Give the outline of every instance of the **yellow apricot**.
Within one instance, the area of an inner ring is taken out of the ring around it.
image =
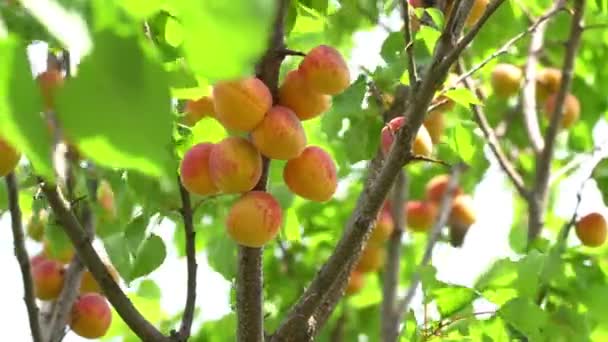
[[[365,283],[364,274],[358,271],[354,270],[353,270],[349,276],[349,280],[347,286],[345,290],[345,294],[348,296],[352,295],[358,292],[364,287]]]
[[[328,95],[337,95],[346,89],[350,83],[350,76],[347,64],[341,54],[335,48],[325,45],[319,45],[311,50],[304,58],[299,66],[299,70],[309,87],[316,92]]]
[[[308,120],[318,116],[329,109],[331,105],[331,96],[321,94],[312,90],[305,81],[301,73],[297,70],[291,70],[286,76],[279,90],[279,104],[292,109],[301,121]]]
[[[284,180],[289,189],[294,193],[302,197],[313,201],[322,202],[329,201],[337,189],[337,173],[335,164],[330,155],[318,146],[307,146],[299,156],[288,161],[284,168],[283,175]]]
[[[58,261],[46,259],[42,259],[35,262],[32,260],[32,279],[34,287],[35,296],[39,299],[44,300],[51,300],[58,297],[63,287],[65,275],[64,277],[65,272],[62,264]]]
[[[273,159],[286,160],[294,158],[300,155],[306,146],[306,137],[304,129],[299,119],[291,109],[281,106],[274,106],[268,112],[263,120],[252,132],[252,142],[262,154],[269,158]]]
[[[470,27],[474,26],[484,13],[489,2],[489,0],[474,0],[473,6],[465,22],[465,27]]]
[[[262,81],[254,77],[250,77],[244,79],[219,82],[213,87],[213,100],[215,112],[215,116],[222,124],[226,129],[249,132],[257,126],[262,120],[267,111],[272,107],[272,96],[270,91]]]
[[[360,272],[363,273],[373,272],[378,270],[383,267],[385,260],[385,252],[384,248],[368,245],[363,251],[357,265],[355,269]]]
[[[566,95],[563,107],[563,112],[562,119],[560,124],[561,128],[568,128],[572,126],[578,119],[580,115],[581,108],[580,107],[580,102],[578,101],[577,97],[572,94],[566,94]],[[545,111],[544,109],[545,116],[549,121],[552,116],[555,110],[557,99],[557,92],[548,97],[545,103]]]
[[[425,188],[426,199],[437,204],[441,201],[446,191],[449,180],[449,176],[444,174],[433,177],[427,184]],[[462,194],[462,190],[458,185],[455,190],[454,195],[455,196]]]
[[[514,65],[505,63],[501,63],[496,65],[491,75],[491,84],[496,95],[500,97],[507,98],[518,93],[523,77],[523,73],[521,69]]]
[[[405,206],[405,211],[406,215],[407,225],[412,231],[419,232],[426,232],[431,228],[435,221],[437,213],[437,208],[435,204],[429,201],[408,201]]]
[[[401,116],[393,119],[381,130],[381,144],[382,150],[385,155],[388,155],[392,144],[398,131],[405,123],[405,118]],[[425,127],[421,125],[412,145],[412,151],[414,155],[419,155],[429,157],[432,153],[433,145],[431,137],[429,133]]]
[[[97,293],[89,293],[78,297],[72,307],[69,324],[73,332],[82,337],[90,339],[94,339],[102,337],[106,334],[111,324],[111,320],[112,316],[110,307],[105,298]]]
[[[218,188],[214,183],[210,174],[210,166],[209,161],[212,148],[213,149],[214,145],[210,143],[200,143],[190,148],[185,154],[180,166],[180,178],[183,185],[188,191],[194,194],[205,196],[206,195],[214,194],[218,192]]]
[[[380,246],[387,241],[390,237],[394,230],[394,223],[390,211],[386,210],[381,210],[378,216],[378,218],[370,236],[368,243]]]
[[[268,193],[261,191],[252,191],[245,194],[233,204],[228,214],[226,224],[228,235],[239,244],[248,247],[261,247],[274,238],[277,234],[282,223],[282,210],[279,204],[273,196]]]
[[[587,215],[578,220],[575,227],[576,233],[583,245],[591,247],[599,247],[606,241],[608,230],[608,226],[606,220],[602,214],[594,212]]]
[[[7,142],[4,139],[0,138],[0,177],[3,177],[7,175],[15,169],[20,159],[21,154]]]
[[[457,225],[467,227],[471,226],[476,220],[476,216],[475,212],[472,198],[468,195],[459,195],[453,198],[452,206],[449,219],[449,223],[452,225]]]
[[[214,185],[220,190],[225,193],[239,193],[251,190],[257,183],[261,177],[262,169],[262,159],[258,150],[246,139],[239,137],[229,137],[216,144],[211,150],[209,156],[209,172]]]
[[[541,70],[537,72],[536,79],[536,96],[538,100],[543,101],[550,95],[557,93],[561,86],[562,74],[561,69],[549,67]]]
[[[423,123],[424,126],[427,130],[431,138],[432,144],[439,144],[443,135],[445,127],[445,117],[443,113],[439,111],[435,110],[427,114],[427,116]]]

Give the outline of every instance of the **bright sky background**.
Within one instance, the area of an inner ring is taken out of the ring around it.
[[[438,277],[442,280],[464,285],[472,285],[478,275],[498,258],[513,255],[508,244],[508,236],[512,220],[512,207],[513,193],[509,190],[506,179],[496,163],[493,163],[473,194],[478,220],[471,228],[461,249],[439,244],[435,250],[432,263],[438,268]],[[29,341],[30,337],[19,267],[13,253],[9,214],[0,217],[0,257],[4,281],[0,293],[0,321],[2,325],[3,338],[9,341]],[[197,285],[197,304],[202,314],[194,326],[199,326],[201,321],[217,319],[229,312],[229,282],[208,267],[204,253],[198,255],[199,270]],[[150,276],[162,290],[161,306],[170,314],[176,314],[182,310],[185,300],[186,266],[184,259],[178,259],[172,243],[168,243],[168,256],[164,264]],[[368,32],[360,32],[355,35],[355,45],[350,62],[351,73],[358,74],[360,65],[372,69],[382,61],[379,52],[386,33],[382,27]],[[561,183],[556,213],[566,219],[570,217],[576,201],[576,195],[582,180],[588,176],[589,168],[594,165],[595,158],[584,161],[581,170]],[[594,182],[587,182],[579,213],[584,214],[594,210],[608,214]],[[46,49],[44,45],[38,45],[29,50],[33,65],[33,72],[37,74],[45,67]],[[172,241],[174,226],[170,223],[164,223],[153,231],[168,241]],[[594,131],[595,144],[600,144],[599,138],[608,136],[608,126],[603,120]],[[382,19],[388,26],[399,29],[400,19],[396,16]],[[28,251],[34,256],[42,247],[28,240]],[[65,341],[87,341],[69,332]],[[571,243],[578,243],[576,237],[571,236]],[[421,305],[413,307],[420,313]],[[413,303],[420,303],[420,295]],[[320,265],[325,260],[318,260]]]

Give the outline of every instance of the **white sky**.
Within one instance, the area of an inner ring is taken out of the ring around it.
[[[464,285],[471,285],[479,274],[496,259],[512,255],[508,242],[508,236],[511,223],[513,194],[507,190],[506,179],[494,161],[485,176],[476,189],[473,196],[479,220],[472,227],[466,238],[463,248],[457,249],[444,245],[437,246],[433,258],[433,264],[438,268],[438,277],[442,280]],[[0,293],[0,322],[11,323],[3,325],[3,338],[10,341],[28,341],[30,337],[26,312],[22,298],[23,294],[19,268],[13,250],[9,214],[0,217],[0,257],[4,279]],[[201,308],[202,315],[197,322],[197,327],[202,320],[216,319],[229,312],[229,282],[210,269],[202,252],[198,258],[199,266],[197,307]],[[150,276],[162,290],[162,306],[170,315],[181,312],[185,300],[186,268],[184,259],[178,259],[172,243],[166,243],[169,249],[167,259],[163,265]],[[349,63],[353,75],[358,74],[360,65],[372,69],[381,61],[379,52],[386,33],[381,27],[368,32],[361,32],[354,35],[356,43]],[[582,165],[583,169],[560,184],[560,193],[556,213],[562,217],[570,218],[576,199],[574,195],[578,190],[582,179],[587,177],[589,166],[594,164],[590,161]],[[585,188],[580,213],[598,210],[607,214],[599,192],[592,181]],[[39,46],[30,50],[35,73],[41,72],[45,65],[45,46]],[[173,226],[169,223],[165,223],[154,231],[167,241],[171,241],[173,236]],[[608,127],[603,121],[593,133],[597,144],[599,137],[608,135]],[[87,341],[70,332],[64,341]],[[387,19],[387,25],[399,27],[399,16]],[[28,241],[28,249],[32,255],[39,251],[40,247]],[[572,243],[578,243],[575,237],[571,237]],[[413,308],[420,312],[421,305]],[[420,303],[420,298],[416,298],[414,303]]]

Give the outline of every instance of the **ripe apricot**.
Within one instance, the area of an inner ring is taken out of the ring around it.
[[[378,270],[383,267],[385,260],[385,252],[384,248],[368,245],[363,251],[356,267],[355,270],[359,272],[364,273],[373,272]]]
[[[523,77],[523,73],[521,69],[514,65],[505,63],[501,63],[496,65],[491,74],[491,84],[496,95],[500,97],[507,98],[518,93],[521,83]]]
[[[424,126],[427,130],[431,138],[432,144],[439,144],[443,135],[445,127],[445,117],[443,113],[439,111],[435,110],[427,114],[427,116],[423,123]]]
[[[10,144],[0,137],[0,177],[3,177],[7,175],[15,169],[20,159],[21,155],[17,150],[10,145]]]
[[[314,91],[322,94],[331,95],[337,95],[346,89],[350,83],[350,76],[347,64],[341,54],[335,48],[325,45],[319,45],[308,52],[308,53],[303,59],[299,66],[299,71],[304,78],[307,85]]]
[[[110,184],[107,180],[101,180],[98,187],[97,192],[97,200],[100,206],[103,210],[104,218],[111,220],[117,219],[117,208],[115,202],[115,197],[114,193]]]
[[[580,115],[580,104],[576,96],[572,94],[566,94],[566,95],[563,107],[563,114],[562,119],[560,124],[562,128],[568,128],[572,126],[578,119]],[[552,116],[555,110],[557,99],[557,92],[548,97],[545,103],[545,116],[549,121]]]
[[[550,95],[558,92],[558,91],[561,86],[562,72],[560,69],[550,67],[538,71],[536,77],[536,96],[538,100],[543,101]]]
[[[102,294],[102,290],[99,284],[95,279],[92,274],[89,270],[85,270],[82,275],[80,285],[79,291],[81,294],[88,293],[97,293]],[[109,273],[116,282],[119,280],[119,277],[116,270],[110,265],[105,265]]]
[[[262,159],[258,150],[246,139],[239,137],[229,137],[216,144],[211,150],[209,156],[209,172],[212,180],[216,187],[225,193],[237,193],[249,191],[255,186],[261,177],[262,169]]]
[[[345,290],[345,293],[347,296],[352,295],[358,292],[363,288],[365,283],[364,280],[364,274],[358,271],[354,270],[353,270],[350,275],[349,280],[347,286]]]
[[[106,334],[111,324],[112,316],[110,307],[105,297],[95,293],[88,293],[78,297],[74,303],[71,311],[69,325],[73,332],[82,337],[90,339],[100,338]]]
[[[468,195],[461,195],[463,194],[457,196],[453,198],[452,207],[450,212],[449,223],[452,225],[457,225],[461,226],[468,227],[473,224],[476,220],[476,214],[475,212],[472,198]]]
[[[279,204],[273,196],[268,193],[261,191],[252,191],[245,194],[233,204],[228,214],[226,224],[228,235],[239,244],[248,247],[261,247],[274,238],[277,234],[280,228],[282,221],[282,210]]]
[[[283,171],[283,177],[286,184],[292,192],[302,197],[313,201],[322,202],[328,201],[335,193],[337,186],[337,171],[334,162],[329,154],[319,147],[315,146],[307,146],[299,156],[288,161]]]
[[[583,245],[590,247],[597,247],[602,245],[606,241],[608,229],[608,226],[605,218],[602,214],[594,212],[587,215],[578,220],[575,227],[576,233]]]
[[[425,189],[426,195],[426,199],[430,201],[435,203],[439,203],[442,199],[446,191],[449,180],[449,175],[439,175],[432,178],[427,184]],[[455,190],[454,195],[455,196],[462,194],[462,189],[457,186]]]
[[[30,265],[32,270],[38,264],[43,261],[48,260],[45,256],[44,253],[40,253],[30,258]]]
[[[405,205],[405,211],[406,215],[407,225],[412,231],[419,232],[426,232],[431,228],[435,221],[437,213],[437,208],[435,204],[431,202],[425,201],[408,201]]]
[[[408,0],[409,5],[415,8],[422,8],[429,7],[425,2],[424,0]]]
[[[405,123],[405,118],[401,116],[393,119],[381,130],[381,144],[383,153],[387,156],[393,142],[398,131]],[[433,145],[431,137],[425,127],[421,125],[412,145],[412,151],[414,155],[430,156],[432,153]]]
[[[214,145],[210,143],[200,143],[190,148],[185,154],[181,162],[180,169],[180,178],[183,185],[189,192],[203,196],[213,194],[218,192],[218,188],[213,182],[210,173],[210,166],[209,162],[211,150],[213,149]]]
[[[63,287],[64,281],[64,274],[65,272],[62,264],[58,261],[46,259],[41,259],[32,264],[32,279],[34,287],[35,296],[39,299],[44,300],[51,300],[58,297]]]
[[[484,13],[489,2],[489,0],[475,0],[472,7],[468,17],[467,18],[465,22],[465,27],[470,27],[474,26]]]
[[[195,100],[190,99],[186,102],[184,110],[185,114],[182,118],[182,123],[188,126],[193,126],[204,117],[214,117],[215,113],[213,99],[209,96],[204,96],[200,98]]]
[[[378,216],[378,218],[370,236],[368,243],[380,246],[389,239],[394,229],[394,223],[391,214],[388,210],[381,210]]]
[[[64,81],[63,75],[62,75],[60,70],[56,69],[49,69],[37,75],[37,80],[41,93],[43,101],[45,111],[49,111],[54,110],[55,106],[55,97],[57,89],[63,85]]]
[[[215,117],[222,123],[224,127],[230,130],[244,131],[249,132],[261,122],[265,114],[272,107],[272,96],[270,91],[262,81],[254,77],[250,77],[244,79],[219,82],[213,87],[213,100],[215,112]]]
[[[291,70],[286,76],[279,90],[279,104],[293,110],[300,120],[308,120],[318,116],[329,109],[331,105],[331,96],[320,94],[311,89],[307,83],[299,70]]]
[[[263,120],[252,132],[252,142],[262,154],[269,158],[275,159],[286,160],[294,158],[300,155],[306,146],[306,137],[304,129],[299,119],[291,109],[283,106],[274,106],[268,112]]]

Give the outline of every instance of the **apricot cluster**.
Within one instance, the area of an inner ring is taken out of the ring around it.
[[[294,194],[312,201],[325,202],[331,199],[337,189],[337,172],[335,164],[330,155],[320,147],[308,145],[302,122],[319,116],[331,107],[331,96],[343,92],[350,85],[350,75],[345,61],[338,51],[326,45],[321,45],[314,48],[305,56],[297,69],[288,72],[278,90],[278,95],[274,102],[270,89],[259,79],[254,77],[218,82],[213,87],[211,95],[186,103],[182,124],[191,126],[204,117],[213,117],[233,134],[217,143],[202,142],[191,147],[185,154],[180,166],[180,176],[182,184],[190,193],[202,196],[222,194],[241,194],[240,198],[233,204],[227,216],[226,223],[228,235],[239,244],[250,247],[261,247],[276,236],[282,222],[282,208],[272,195],[255,188],[262,176],[264,159],[284,160],[283,179],[286,185]],[[248,133],[248,138],[242,137],[236,133]]]
[[[561,86],[562,73],[559,69],[548,67],[538,71],[536,77],[536,98],[541,106],[546,119],[550,120],[556,110],[557,94]],[[518,93],[523,79],[523,73],[521,69],[514,65],[505,63],[501,63],[496,65],[491,74],[491,84],[495,95],[502,98],[508,98]],[[560,123],[560,127],[565,129],[574,125],[579,118],[581,110],[580,102],[576,96],[568,92],[565,96],[564,104],[562,109],[563,113],[562,119]]]

